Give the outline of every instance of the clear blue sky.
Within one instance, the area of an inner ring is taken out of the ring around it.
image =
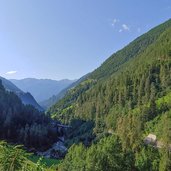
[[[149,30],[151,28],[171,18],[171,0],[0,0],[0,75],[7,78],[17,78],[17,79],[29,77],[40,78],[62,79],[66,78],[73,79],[78,78],[100,66],[104,60],[108,58],[113,53],[123,47],[138,36]]]

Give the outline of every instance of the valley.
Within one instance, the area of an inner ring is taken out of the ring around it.
[[[139,25],[133,20],[128,24],[120,19],[107,19],[113,13],[122,8],[107,10],[108,16],[101,15],[105,7],[102,2],[90,5],[102,8],[84,11],[88,7],[81,4],[74,11],[74,5],[63,4],[63,8],[55,6],[56,2],[51,2],[51,8],[47,9],[49,3],[45,4],[43,2],[36,6],[36,15],[32,19],[39,29],[34,30],[34,34],[28,34],[23,30],[20,34],[29,35],[30,39],[22,37],[23,46],[16,43],[12,48],[6,51],[18,60],[6,60],[0,77],[0,171],[171,171],[171,18],[164,22],[152,28],[147,27],[150,21],[145,20],[144,7],[142,18],[136,20]],[[28,14],[18,19],[13,28],[18,24],[28,22],[34,6],[26,5],[31,9]],[[106,31],[108,26],[102,27],[108,20],[113,31]],[[112,32],[115,36],[115,44],[107,37]],[[131,13],[136,18],[135,14],[142,13],[137,3],[137,11]],[[95,17],[91,22],[86,18],[90,13]],[[10,43],[16,38],[18,34],[8,37]],[[58,12],[62,13],[64,18],[61,22],[61,15],[55,15],[56,18],[51,17]],[[96,57],[108,53],[112,54],[107,58]],[[127,3],[128,8],[132,9],[133,2]],[[24,64],[24,70],[14,68]],[[96,30],[90,31],[96,23]],[[12,67],[9,71],[4,66]],[[100,12],[94,16],[95,10]],[[79,75],[79,80],[73,78]],[[42,11],[42,4],[46,16]],[[87,44],[85,48],[81,43]],[[76,11],[74,17],[69,20]],[[55,27],[49,27],[49,23]],[[146,12],[152,14],[147,9]],[[99,64],[103,58],[103,63]],[[71,79],[61,79],[62,77]],[[54,79],[45,79],[50,77]],[[77,22],[80,17],[81,21]],[[92,56],[96,58],[96,62]]]

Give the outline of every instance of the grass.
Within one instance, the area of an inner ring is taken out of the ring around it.
[[[54,165],[58,165],[61,161],[61,160],[54,159],[46,158],[43,157],[42,161],[42,165],[43,163],[46,167],[50,167]],[[40,158],[40,156],[32,155],[29,157],[29,161],[30,159],[33,163],[37,163],[37,162]]]

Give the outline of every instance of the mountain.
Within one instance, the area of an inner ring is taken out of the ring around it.
[[[56,103],[65,96],[65,95],[68,91],[76,86],[81,82],[87,78],[89,74],[88,74],[84,76],[79,79],[71,84],[69,86],[62,90],[56,95],[54,95],[48,99],[39,103],[44,109],[48,109],[49,108]]]
[[[20,99],[20,98],[15,94],[17,89],[17,93],[20,93],[18,89],[5,79],[4,80],[1,76],[0,83],[0,140],[5,140],[8,142],[23,144],[28,148],[33,148],[38,149],[40,150],[49,148],[53,143],[57,141],[57,138],[59,134],[57,124],[59,123],[56,121],[54,121],[43,113],[44,112],[39,111],[32,106],[30,105],[24,105]]]
[[[49,109],[48,113],[54,118],[58,119],[64,123],[70,124],[72,129],[68,132],[68,139],[66,143],[69,146],[75,143],[80,145],[73,145],[70,149],[65,159],[61,165],[59,170],[69,170],[74,171],[83,168],[88,171],[95,170],[157,170],[162,171],[171,169],[171,156],[170,152],[171,136],[171,62],[171,20],[168,21],[158,26],[136,39],[125,47],[112,55],[98,68],[87,76],[88,77],[66,93],[65,96]],[[157,138],[148,138],[148,134],[151,136]],[[86,148],[78,142],[83,142]],[[148,139],[148,142],[144,141]]]
[[[2,80],[2,83],[6,90],[9,91],[14,92],[21,100],[23,104],[28,105],[28,104],[33,106],[37,109],[41,111],[44,109],[36,102],[36,101],[32,95],[28,92],[26,93],[21,90],[10,81],[2,77],[0,77],[0,80]]]
[[[113,92],[116,88],[111,91],[110,88],[112,81],[114,85],[115,80],[118,80],[118,75],[125,71],[127,68],[131,71],[126,71],[128,73],[132,71],[139,68],[143,65],[148,65],[154,61],[159,63],[161,56],[155,58],[151,55],[147,57],[146,53],[148,52],[150,48],[154,51],[152,48],[160,45],[156,45],[160,38],[166,31],[170,29],[171,23],[171,19],[165,23],[151,30],[145,34],[139,37],[121,50],[115,53],[104,62],[101,66],[91,73],[90,73],[88,77],[79,84],[73,89],[72,89],[57,103],[51,107],[50,112],[57,116],[56,117],[60,118],[60,116],[65,119],[65,113],[67,116],[68,109],[70,109],[67,118],[71,116],[72,119],[72,112],[76,116],[85,113],[82,111],[80,111],[80,107],[82,108],[85,104],[90,102],[92,100],[90,107],[86,108],[89,110],[89,115],[83,118],[89,117],[91,118],[90,114],[93,109],[97,111],[96,107],[94,105],[98,102],[97,98],[102,99],[106,98],[108,91],[106,90],[110,90],[110,94],[112,91],[112,99],[115,92]],[[169,53],[169,49],[167,44],[167,49],[165,53]],[[134,64],[138,64],[138,68],[135,68]],[[63,121],[68,122],[69,120],[63,119]],[[157,53],[162,54],[162,52],[154,52]],[[96,92],[99,88],[101,91]],[[143,61],[141,65],[139,61]],[[164,53],[163,56],[167,56]],[[71,107],[72,105],[72,111],[70,107]],[[116,84],[119,85],[119,82]],[[102,95],[105,93],[105,96]],[[84,101],[84,103],[80,102]],[[109,107],[112,107],[113,103],[112,105]],[[63,115],[60,114],[63,113]],[[124,74],[127,75],[129,74]]]
[[[23,91],[25,92],[29,92],[33,95],[36,100],[36,101],[41,102],[48,99],[54,95],[57,95],[60,91],[64,89],[77,80],[70,80],[66,79],[58,81],[49,79],[42,79],[28,78],[27,78],[19,80],[13,79],[9,80]]]

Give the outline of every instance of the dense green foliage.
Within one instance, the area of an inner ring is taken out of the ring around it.
[[[5,171],[11,171],[15,170],[18,171],[22,169],[20,168],[24,168],[27,165],[26,160],[28,154],[24,152],[21,148],[18,148],[21,146],[18,146],[14,147],[9,145],[4,142],[1,142],[0,145],[0,170]]]
[[[115,137],[117,136],[112,136],[105,138],[101,139],[99,143],[98,144],[94,144],[89,148],[87,148],[81,144],[79,145],[73,145],[70,149],[65,159],[61,165],[59,165],[59,171],[116,171],[129,171],[133,170],[148,171],[158,171],[156,170],[165,171],[169,171],[171,167],[168,156],[164,156],[166,155],[161,151],[160,153],[157,149],[153,148],[155,147],[139,145],[139,150],[133,153],[131,150],[123,150],[122,145],[118,138]],[[166,161],[163,163],[162,159]]]
[[[52,171],[56,170],[57,166],[54,165],[58,163],[55,160],[51,161],[53,159],[45,159],[38,157],[37,157],[33,159],[31,154],[27,153],[22,149],[24,147],[19,145],[15,146],[10,145],[5,142],[0,142],[0,170],[3,171]],[[48,168],[46,164],[47,163],[49,164]],[[53,167],[52,165],[53,163]]]
[[[124,163],[124,157],[121,153],[121,146],[117,139],[115,137],[111,137],[109,138],[103,139],[99,142],[98,146],[94,145],[93,145],[88,149],[87,149],[81,144],[78,146],[73,145],[70,149],[69,152],[64,161],[60,166],[62,170],[66,171],[70,170],[71,171],[83,171],[87,170],[98,171],[105,171],[120,170],[125,170],[127,166]]]
[[[71,128],[68,130],[66,134],[67,138],[65,142],[65,144],[68,148],[69,147],[74,143],[79,143],[80,141],[84,143],[87,147],[88,146],[92,143],[90,143],[95,137],[94,132],[93,134],[94,122],[92,121],[83,121],[79,119],[74,119],[76,120],[72,120],[72,122],[70,124]]]
[[[171,156],[169,148],[169,144],[171,144],[171,108],[169,99],[171,90],[171,58],[170,54],[171,48],[171,19],[165,23],[153,29],[149,32],[140,37],[131,43],[126,47],[113,55],[100,67],[88,76],[88,78],[82,82],[76,87],[70,90],[65,97],[52,107],[49,111],[53,117],[58,119],[65,123],[73,123],[74,119],[94,122],[94,126],[93,133],[95,138],[92,147],[86,148],[82,145],[76,146],[72,146],[64,161],[59,168],[59,170],[96,170],[100,171],[107,170],[158,170],[163,171],[171,170]],[[152,147],[145,146],[143,140],[150,133],[154,133],[162,144],[161,149],[155,149]],[[110,136],[99,141],[103,137],[110,133],[116,136],[112,142]],[[80,133],[75,127],[72,134]],[[85,122],[77,127],[82,130],[83,124],[85,128]],[[91,128],[85,132],[90,132]],[[92,132],[88,136],[92,137]],[[78,143],[78,139],[74,142]],[[68,163],[70,161],[70,167]]]
[[[35,155],[31,155],[27,158],[34,163],[38,163],[40,160],[41,158],[41,162],[40,163],[46,167],[49,167],[47,168],[52,167],[56,167],[56,164],[57,166],[60,162],[61,161],[57,159],[49,158],[42,157]]]
[[[31,106],[24,106],[21,101],[14,93],[7,91],[6,92],[0,81],[0,139],[23,144],[27,147],[32,147],[40,149],[43,149],[48,147],[53,143],[55,142],[58,136],[57,127],[54,127],[54,123],[52,126],[52,120],[48,117]]]

